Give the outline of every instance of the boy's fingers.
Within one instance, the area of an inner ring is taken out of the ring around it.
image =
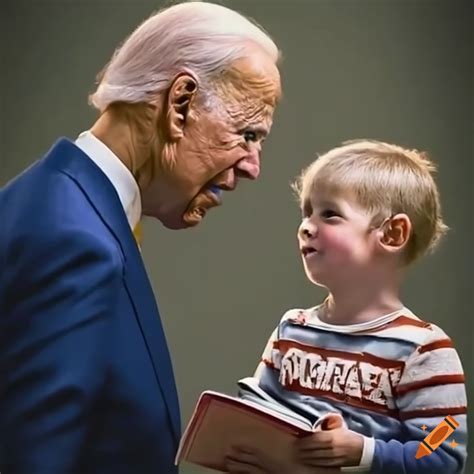
[[[341,415],[336,413],[330,413],[325,419],[322,423],[321,425],[321,429],[324,430],[331,430],[344,427],[344,421]]]
[[[304,438],[298,439],[296,443],[297,449],[302,450],[314,449],[323,448],[331,446],[333,438],[333,434],[330,432],[325,432],[321,431],[313,434],[310,436]]]
[[[304,451],[300,451],[297,455],[297,459],[301,461],[306,461],[314,459],[325,459],[334,458],[335,454],[333,448],[323,448],[321,449],[317,449]]]

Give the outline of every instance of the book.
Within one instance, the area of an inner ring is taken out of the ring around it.
[[[248,446],[252,446],[269,456],[275,463],[288,472],[297,472],[292,467],[292,443],[295,437],[306,436],[320,429],[325,429],[325,423],[335,421],[334,417],[339,417],[338,425],[344,424],[341,416],[333,413],[321,416],[314,422],[291,410],[274,399],[258,386],[256,378],[248,377],[239,381],[240,396],[236,397],[210,390],[204,391],[200,396],[180,442],[175,461],[176,465],[184,461],[219,471],[225,472],[225,458],[232,446],[244,443]],[[320,472],[339,472],[339,470],[326,470]],[[299,468],[297,473],[305,471]],[[316,472],[313,467],[312,472]]]

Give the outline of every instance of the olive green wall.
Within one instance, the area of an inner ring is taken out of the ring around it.
[[[371,137],[427,150],[439,166],[439,179],[446,219],[452,230],[437,253],[419,264],[411,273],[404,289],[405,303],[421,316],[442,326],[455,341],[465,366],[471,404],[473,400],[472,301],[471,265],[472,257],[472,147],[473,51],[472,24],[473,10],[468,1],[351,0],[317,1],[230,0],[223,3],[253,17],[270,32],[283,51],[282,71],[284,96],[275,118],[273,131],[264,148],[262,176],[257,182],[242,183],[236,192],[225,196],[224,206],[211,212],[201,227],[185,231],[167,231],[157,222],[145,221],[144,257],[155,289],[174,362],[184,422],[188,419],[199,392],[207,388],[235,392],[235,380],[253,372],[267,337],[285,310],[293,306],[310,306],[321,300],[323,293],[305,280],[294,237],[300,216],[289,187],[290,180],[319,153],[349,138]],[[4,0],[0,6],[2,26],[0,186],[43,154],[58,136],[74,137],[93,123],[96,113],[87,106],[87,94],[92,91],[95,75],[109,58],[115,47],[143,19],[164,3],[148,0]],[[187,466],[182,473],[203,472]]]

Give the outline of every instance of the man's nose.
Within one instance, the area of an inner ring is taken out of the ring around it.
[[[254,180],[257,179],[260,173],[260,154],[259,150],[254,150],[254,152],[248,156],[239,161],[235,166],[237,171],[239,175],[245,178]]]

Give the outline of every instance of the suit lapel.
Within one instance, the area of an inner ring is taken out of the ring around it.
[[[125,259],[125,284],[136,313],[138,322],[142,332],[154,369],[160,390],[167,406],[171,426],[178,441],[180,434],[180,418],[178,401],[173,371],[167,344],[153,292],[139,251],[118,196],[112,184],[99,168],[77,147],[67,139],[60,139],[45,158],[46,163],[51,165],[70,176],[81,188],[89,198],[92,205],[115,237],[121,248]]]

